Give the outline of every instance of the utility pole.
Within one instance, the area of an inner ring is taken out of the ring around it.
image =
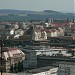
[[[3,54],[2,50],[3,44],[3,40],[1,40],[1,75],[2,75],[2,69],[3,71],[2,62],[2,52]]]

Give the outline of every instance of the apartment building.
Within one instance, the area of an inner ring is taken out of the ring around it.
[[[32,35],[32,40],[37,40],[35,41],[43,40],[47,40],[47,35],[46,31],[34,31]]]
[[[23,62],[23,68],[25,69],[36,68],[37,66],[37,56],[35,51],[29,50],[24,50],[25,56],[25,60]]]
[[[59,65],[58,70],[58,74],[56,75],[75,75],[75,62],[60,62]]]

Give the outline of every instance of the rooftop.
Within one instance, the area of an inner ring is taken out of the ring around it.
[[[65,61],[63,62],[59,62],[59,64],[64,64],[71,65],[75,65],[75,62],[69,62]]]
[[[27,70],[26,73],[32,73],[33,74],[43,72],[47,71],[54,68],[56,72],[58,68],[56,67],[51,66],[47,66],[47,67],[38,68],[38,69]]]

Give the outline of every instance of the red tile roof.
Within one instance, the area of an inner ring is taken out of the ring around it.
[[[7,48],[8,51],[15,50],[19,49],[17,48]]]
[[[61,27],[67,25],[69,25],[69,23],[52,23],[51,25],[55,26],[56,27]]]
[[[73,24],[72,26],[71,24],[71,29],[75,29],[75,24]]]

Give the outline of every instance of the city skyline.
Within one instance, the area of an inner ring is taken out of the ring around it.
[[[74,0],[55,0],[57,1],[53,0],[24,0],[26,1],[22,0],[17,0],[19,1],[15,0],[8,0],[4,1],[6,0],[1,0],[0,3],[0,9],[10,9],[23,10],[27,10],[38,11],[49,10],[53,10],[61,12],[74,12],[74,6],[75,8],[74,4]]]

